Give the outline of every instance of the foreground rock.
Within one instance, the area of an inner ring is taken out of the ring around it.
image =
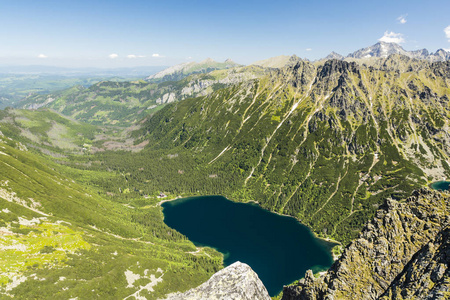
[[[340,258],[323,277],[315,279],[310,270],[306,273],[305,278],[299,281],[297,285],[284,287],[282,300],[301,299],[448,299],[450,292],[450,198],[440,193],[423,189],[415,192],[404,202],[387,200],[377,213],[375,218],[366,225],[359,237],[348,246]]]
[[[233,264],[215,274],[206,282],[199,286],[184,293],[178,293],[174,295],[169,295],[168,300],[179,300],[184,299],[186,300],[193,299],[212,300],[216,299],[227,300],[262,300],[271,299],[266,289],[254,271],[246,264],[239,262]]]

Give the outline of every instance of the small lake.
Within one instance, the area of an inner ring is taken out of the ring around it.
[[[430,187],[435,190],[448,191],[450,188],[450,181],[439,181],[431,184]]]
[[[195,245],[212,247],[224,254],[224,262],[226,266],[238,261],[248,264],[258,275],[266,287],[270,295],[274,296],[281,292],[283,286],[291,283],[303,277],[307,268],[317,271],[329,268],[333,262],[330,250],[332,244],[314,237],[309,228],[301,224],[293,218],[275,214],[263,209],[256,204],[235,203],[221,196],[204,196],[198,197],[186,198],[163,203],[164,222],[170,227],[175,229],[188,237]]]

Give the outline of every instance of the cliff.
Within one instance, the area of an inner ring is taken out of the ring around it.
[[[349,244],[341,256],[323,277],[315,279],[310,269],[303,278],[294,286],[285,286],[283,292],[283,300],[303,299],[444,299],[450,296],[450,216],[449,212],[450,204],[448,195],[421,189],[403,202],[391,200],[386,200],[383,206],[378,210],[374,219],[367,224],[356,240]]]

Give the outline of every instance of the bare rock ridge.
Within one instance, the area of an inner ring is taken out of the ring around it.
[[[236,262],[215,274],[206,282],[199,286],[184,293],[171,294],[166,300],[197,300],[199,299],[206,300],[270,300],[270,297],[266,289],[254,271],[246,264],[240,262]]]
[[[387,200],[377,213],[373,220],[369,222],[360,234],[358,239],[349,244],[342,255],[333,265],[324,276],[315,279],[310,269],[306,274],[297,284],[290,286],[285,286],[283,292],[283,300],[304,299],[435,299],[448,299],[450,292],[450,199],[448,195],[426,189],[422,189],[414,192],[412,196],[402,202]]]

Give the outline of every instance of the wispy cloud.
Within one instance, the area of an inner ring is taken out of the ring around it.
[[[383,36],[379,39],[379,41],[389,43],[398,43],[396,44],[404,43],[405,41],[403,34],[399,33],[391,32],[386,31]]]
[[[48,56],[44,54],[40,54],[36,57],[41,58],[48,58]]]
[[[448,38],[449,40],[448,41],[450,42],[450,25],[448,26],[444,29],[444,31],[447,39]]]
[[[108,57],[112,59],[118,58],[119,55],[114,53],[112,55],[111,53]]]
[[[151,55],[153,56],[151,57],[165,57],[159,54],[155,53]]]
[[[407,18],[407,14],[403,15],[402,15],[397,18],[397,20],[400,24],[404,24],[407,23],[406,16]]]
[[[143,58],[147,57],[143,55],[139,55],[129,54],[131,55],[127,55],[127,58],[133,59],[136,58]]]
[[[304,50],[308,51],[312,51],[312,48],[307,48]]]

